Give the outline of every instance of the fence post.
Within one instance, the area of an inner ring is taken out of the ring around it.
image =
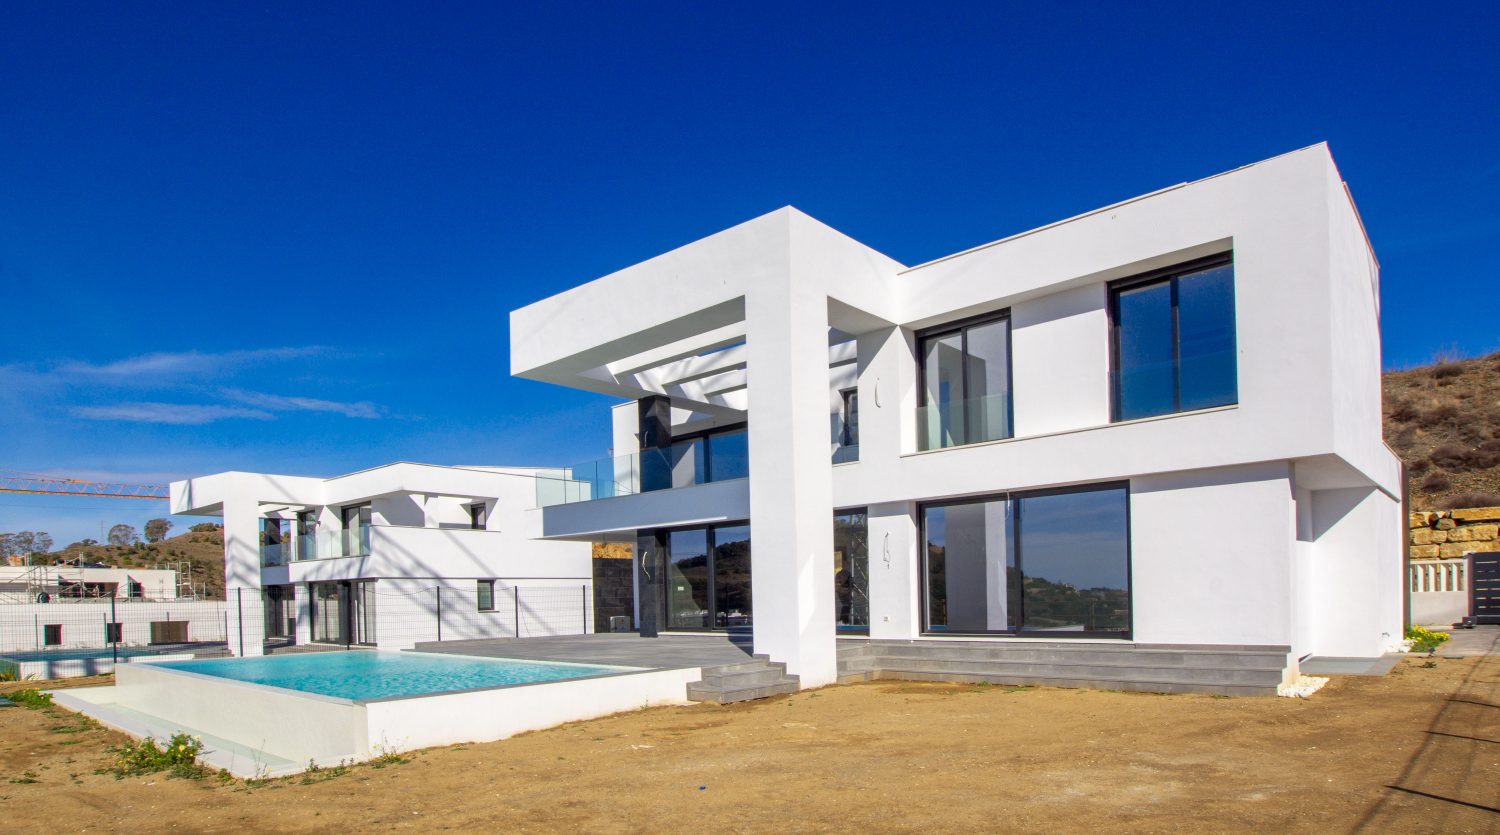
[[[513,586],[513,611],[515,622],[515,637],[520,638],[520,619],[519,596],[519,586]]]
[[[588,635],[588,614],[587,585],[581,586],[582,602],[582,629],[581,634]]]
[[[116,602],[116,598],[111,595],[110,623],[108,627],[108,636],[111,642],[112,654],[112,663],[118,664],[118,646]]]
[[[237,617],[239,656],[244,658],[244,638],[243,615],[242,603],[243,593],[243,588],[237,588]]]
[[[442,611],[441,586],[435,586],[436,597],[437,641],[442,642]]]

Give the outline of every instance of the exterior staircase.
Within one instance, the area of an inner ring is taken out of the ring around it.
[[[1195,692],[1229,695],[1274,695],[1283,680],[1289,648],[1277,646],[1230,646],[1107,644],[1072,641],[936,641],[840,640],[838,644],[838,682],[842,684],[886,679],[1074,687],[1172,693]]]
[[[691,701],[725,704],[797,692],[800,686],[799,677],[787,675],[784,663],[770,661],[766,655],[754,655],[750,661],[704,668],[701,680],[687,685],[687,698]]]

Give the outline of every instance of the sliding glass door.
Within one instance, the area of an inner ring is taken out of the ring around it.
[[[989,497],[924,506],[922,515],[925,550],[923,572],[923,631],[928,634],[1056,634],[1128,637],[1131,629],[1128,488],[1122,483]]]
[[[727,629],[751,626],[753,618],[751,591],[751,541],[749,525],[735,524],[675,530],[668,532],[668,555],[664,583],[663,603],[665,611],[664,622],[667,629],[690,630]]]
[[[309,584],[313,641],[327,643],[373,645],[377,643],[375,613],[375,581],[335,581]]]

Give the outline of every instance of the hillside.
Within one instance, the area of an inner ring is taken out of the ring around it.
[[[174,567],[160,564],[186,562],[191,563],[191,582],[200,595],[205,591],[209,599],[224,599],[224,569],[222,529],[209,532],[185,532],[157,543],[123,546],[96,545],[88,546],[73,545],[47,556],[51,558],[71,560],[79,557],[87,562],[96,562],[125,567]]]
[[[1428,366],[1384,374],[1385,440],[1408,465],[1412,507],[1419,509],[1490,506],[1500,505],[1500,352],[1479,358],[1441,361]]]

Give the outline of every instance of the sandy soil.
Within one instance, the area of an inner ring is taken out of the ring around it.
[[[0,708],[0,814],[7,831],[355,831],[380,828],[535,831],[890,831],[1233,830],[1482,832],[1500,829],[1500,658],[1406,660],[1385,678],[1338,678],[1310,700],[1151,695],[1059,689],[883,682],[826,689],[747,704],[654,709],[585,722],[502,741],[418,752],[406,763],[262,782],[111,777],[109,748],[123,739],[60,709]]]

